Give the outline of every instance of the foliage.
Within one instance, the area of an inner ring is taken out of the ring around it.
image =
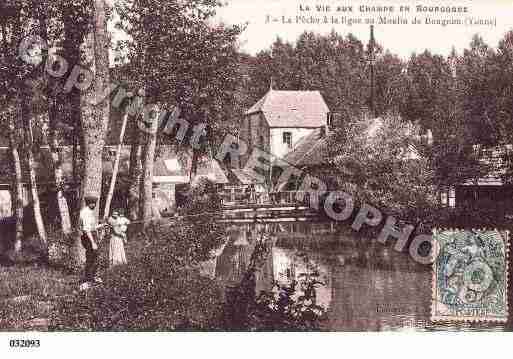
[[[37,266],[27,266],[23,267],[0,267],[0,330],[26,330],[31,329],[28,324],[31,319],[36,318],[48,318],[53,308],[52,302],[57,298],[67,296],[72,294],[72,285],[78,278],[63,275],[60,271],[54,269]]]
[[[494,169],[478,161],[487,148],[511,143],[511,82],[513,70],[510,64],[513,35],[511,31],[506,33],[496,49],[486,44],[480,36],[475,35],[468,47],[461,55],[454,51],[446,58],[426,51],[419,55],[412,55],[408,63],[408,85],[406,89],[406,99],[400,113],[406,120],[418,122],[422,127],[433,131],[434,143],[430,154],[436,173],[436,183],[440,186],[448,186],[482,177]],[[507,182],[510,176],[507,172],[504,178]],[[511,162],[506,165],[508,171],[511,167]],[[474,145],[480,145],[477,152]]]
[[[206,210],[211,213],[213,206],[220,204],[210,197],[212,183],[201,181],[205,186],[195,186],[191,192],[192,196],[185,211],[190,217],[186,217],[182,220],[161,221],[153,223],[147,230],[146,239],[129,237],[128,254],[128,265],[115,268],[106,272],[104,278],[105,284],[89,292],[60,303],[55,320],[56,329],[105,330],[199,330],[212,328],[214,315],[220,305],[218,289],[210,280],[200,276],[197,269],[200,262],[211,259],[212,250],[220,246],[224,237],[223,227],[215,223],[212,214],[205,214]]]
[[[217,193],[214,183],[206,178],[200,177],[192,186],[187,196],[187,200],[184,206],[180,210],[180,215],[184,216],[184,219],[176,229],[178,237],[187,239],[187,242],[183,242],[184,246],[189,246],[187,260],[195,263],[206,260],[211,259],[211,252],[222,244],[224,239],[223,235],[224,227],[216,222],[215,219],[221,209],[221,200]]]
[[[52,309],[38,314],[50,319],[49,324],[50,330],[210,330],[217,328],[217,314],[221,309],[221,298],[218,286],[209,279],[200,276],[197,265],[201,261],[211,258],[211,251],[219,246],[223,239],[223,228],[214,224],[211,216],[202,215],[193,221],[165,222],[154,223],[151,231],[152,235],[144,239],[131,235],[127,249],[128,265],[106,270],[106,250],[105,243],[101,244],[102,252],[100,263],[104,285],[85,292],[77,292],[78,279],[62,285],[66,295],[62,296],[51,288],[46,289],[44,272],[36,273],[26,279],[13,275],[2,283],[5,295],[34,295],[42,291],[46,294],[45,301],[51,301]],[[24,315],[18,315],[13,306],[1,307],[6,319],[4,328],[13,328],[17,325],[14,321],[26,320]],[[67,251],[67,239],[59,237],[57,232],[50,240],[51,248]],[[65,252],[62,258],[56,253],[56,263],[65,266],[69,265],[61,260],[68,257]],[[190,213],[196,213],[202,206],[191,206]],[[206,191],[199,190],[200,201]],[[24,282],[17,282],[16,278]]]
[[[219,290],[211,280],[200,276],[195,272],[166,270],[166,267],[158,268],[151,263],[171,264],[155,258],[152,263],[136,262],[130,264],[126,267],[109,271],[105,276],[103,285],[73,297],[66,298],[60,302],[52,319],[52,329],[57,330],[129,331],[138,330],[151,331],[172,330],[202,330],[211,329],[216,324],[212,321],[221,304]]]
[[[261,293],[255,293],[256,275],[270,254],[271,242],[262,239],[256,245],[249,262],[248,268],[241,281],[237,286],[229,288],[226,294],[227,298],[220,321],[220,326],[226,330],[266,331],[305,331],[320,330],[322,321],[326,316],[325,308],[317,304],[316,299],[317,289],[325,284],[318,280],[319,272],[305,253],[299,253],[298,257],[304,262],[306,270],[304,273],[299,273],[298,280],[294,279],[289,283],[281,283],[273,281],[271,291],[261,291]]]
[[[319,274],[308,262],[308,257],[302,256],[307,264],[307,272],[299,274],[299,280],[293,280],[289,283],[285,284],[281,284],[275,281],[272,290],[267,292],[263,292],[257,297],[255,305],[251,315],[252,330],[275,331],[317,331],[321,329],[322,320],[326,317],[326,309],[316,303],[316,298],[317,288],[326,285],[318,280]]]
[[[425,218],[425,224],[428,230],[431,228],[501,228],[510,229],[510,219],[506,216],[510,207],[506,198],[502,201],[481,201],[478,203],[461,203],[455,208],[446,208],[440,209],[437,213]]]
[[[159,103],[168,109],[178,105],[184,118],[193,126],[202,123],[206,125],[206,135],[201,144],[204,155],[207,143],[215,143],[222,132],[233,106],[234,91],[238,82],[236,39],[242,29],[238,26],[213,25],[211,21],[219,4],[217,0],[193,0],[165,2],[156,0],[137,0],[135,1],[121,1],[115,6],[120,18],[117,27],[128,34],[130,39],[118,43],[118,62],[128,63],[127,68],[136,87],[145,88],[149,102]]]
[[[380,209],[385,213],[417,222],[418,218],[422,218],[425,211],[429,211],[436,203],[433,192],[429,190],[433,185],[433,171],[427,159],[419,155],[420,141],[418,140],[419,130],[416,126],[402,122],[400,118],[391,116],[381,120],[359,119],[348,125],[345,129],[337,131],[329,140],[330,157],[335,168],[341,174],[339,187],[354,195],[357,203],[368,203]]]
[[[268,50],[262,51],[253,57],[243,59],[242,66],[247,76],[244,80],[243,93],[241,97],[247,108],[259,99],[269,88],[271,83],[276,90],[320,90],[331,111],[342,114],[344,120],[361,112],[364,107],[369,107],[370,91],[370,70],[369,53],[365,48],[363,42],[351,34],[344,36],[333,31],[327,35],[321,35],[310,32],[303,32],[294,43],[286,43],[279,36]],[[404,63],[397,56],[385,51],[378,44],[375,51],[375,101],[377,113],[381,114],[398,109],[401,103],[405,79],[403,72]]]
[[[433,54],[427,50],[420,54],[412,54],[405,68],[407,80],[404,85],[403,93],[405,97],[400,113],[405,120],[412,122],[418,122],[423,128],[430,129],[437,132],[433,134],[435,138],[444,131],[437,126],[437,120],[440,119],[440,115],[449,110],[454,103],[455,95],[453,84],[453,78],[449,61],[441,55]]]
[[[198,330],[210,328],[212,319],[219,303],[218,287],[209,280],[200,276],[195,265],[207,251],[209,234],[192,232],[190,224],[182,223],[174,226],[164,225],[155,228],[155,236],[145,241],[132,239],[127,247],[128,265],[116,267],[105,272],[104,285],[60,302],[53,320],[54,329],[96,330]],[[194,237],[182,237],[193,233]]]

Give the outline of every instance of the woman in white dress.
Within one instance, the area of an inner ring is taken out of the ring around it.
[[[111,227],[112,230],[111,233],[109,249],[109,267],[128,263],[127,262],[124,246],[127,240],[127,227],[130,222],[127,218],[122,215],[121,216],[119,211],[115,210],[109,218],[108,223]]]

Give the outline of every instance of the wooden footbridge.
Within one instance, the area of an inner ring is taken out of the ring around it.
[[[218,221],[226,223],[258,223],[289,222],[315,221],[321,219],[320,213],[310,207],[310,196],[309,192],[289,191],[256,194],[237,200],[227,200],[223,200],[222,216]]]

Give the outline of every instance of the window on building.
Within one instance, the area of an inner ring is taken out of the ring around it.
[[[456,205],[456,192],[454,187],[445,187],[440,193],[440,201],[443,206],[446,206],[454,208]]]
[[[455,189],[454,187],[450,187],[448,193],[448,203],[449,207],[450,207],[454,208],[456,205],[456,194]]]
[[[443,206],[447,206],[448,203],[448,199],[447,192],[443,191],[440,194],[440,201]]]
[[[292,148],[292,133],[290,132],[283,132],[283,143],[286,144],[287,144],[288,148]]]

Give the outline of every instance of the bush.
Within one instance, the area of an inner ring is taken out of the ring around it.
[[[52,320],[52,330],[127,331],[158,331],[181,330],[206,330],[216,326],[213,321],[221,305],[219,288],[211,280],[202,277],[196,272],[182,271],[168,272],[165,267],[155,273],[153,265],[150,270],[144,271],[144,263],[138,262],[109,271],[104,278],[104,285],[78,294],[77,296],[65,298],[59,302]]]
[[[499,202],[495,202],[488,204],[482,201],[478,203],[462,203],[455,208],[444,208],[434,215],[432,221],[432,226],[436,228],[495,228],[502,229],[511,227],[509,221],[506,216],[508,212],[508,206]]]
[[[29,322],[35,318],[40,318],[47,319],[53,310],[53,302],[56,297],[63,297],[72,295],[73,289],[73,282],[78,280],[78,278],[72,277],[66,277],[59,271],[50,268],[46,268],[38,266],[30,266],[20,267],[0,268],[0,330],[19,331],[31,329]]]
[[[265,259],[269,254],[269,243],[258,242],[250,260],[248,269],[239,285],[230,289],[227,293],[227,299],[221,321],[224,329],[234,330],[265,331],[312,331],[321,329],[321,324],[326,315],[326,309],[316,303],[317,289],[325,284],[318,280],[319,274],[317,268],[312,264],[307,255],[303,252],[297,255],[304,261],[306,271],[299,274],[299,278],[288,284],[281,284],[275,281],[271,291],[262,291],[257,297],[255,291],[255,274],[262,266]]]
[[[261,293],[257,300],[253,311],[251,321],[254,330],[273,331],[316,331],[320,330],[322,321],[326,314],[325,308],[316,304],[316,291],[319,286],[325,285],[313,277],[305,275],[300,281],[293,280],[289,285],[281,285],[278,283],[274,283],[273,291]]]
[[[219,304],[219,290],[212,280],[201,277],[194,268],[186,268],[185,255],[179,252],[182,248],[171,241],[169,234],[167,238],[159,238],[151,242],[131,242],[127,248],[128,265],[115,267],[106,271],[103,278],[105,284],[59,302],[55,315],[52,320],[52,328],[58,330],[153,330],[204,329],[210,326],[209,322]],[[182,242],[177,237],[175,242]]]
[[[195,216],[174,222],[161,221],[146,228],[146,239],[130,240],[127,249],[128,265],[116,267],[105,272],[103,285],[59,302],[52,320],[52,328],[59,330],[180,330],[210,330],[217,327],[216,318],[222,307],[222,294],[216,283],[210,279],[201,277],[197,265],[201,262],[211,258],[212,250],[219,247],[224,240],[224,228],[215,223],[213,216],[202,213],[216,202],[203,197],[205,192],[193,192],[195,196],[184,212]]]

